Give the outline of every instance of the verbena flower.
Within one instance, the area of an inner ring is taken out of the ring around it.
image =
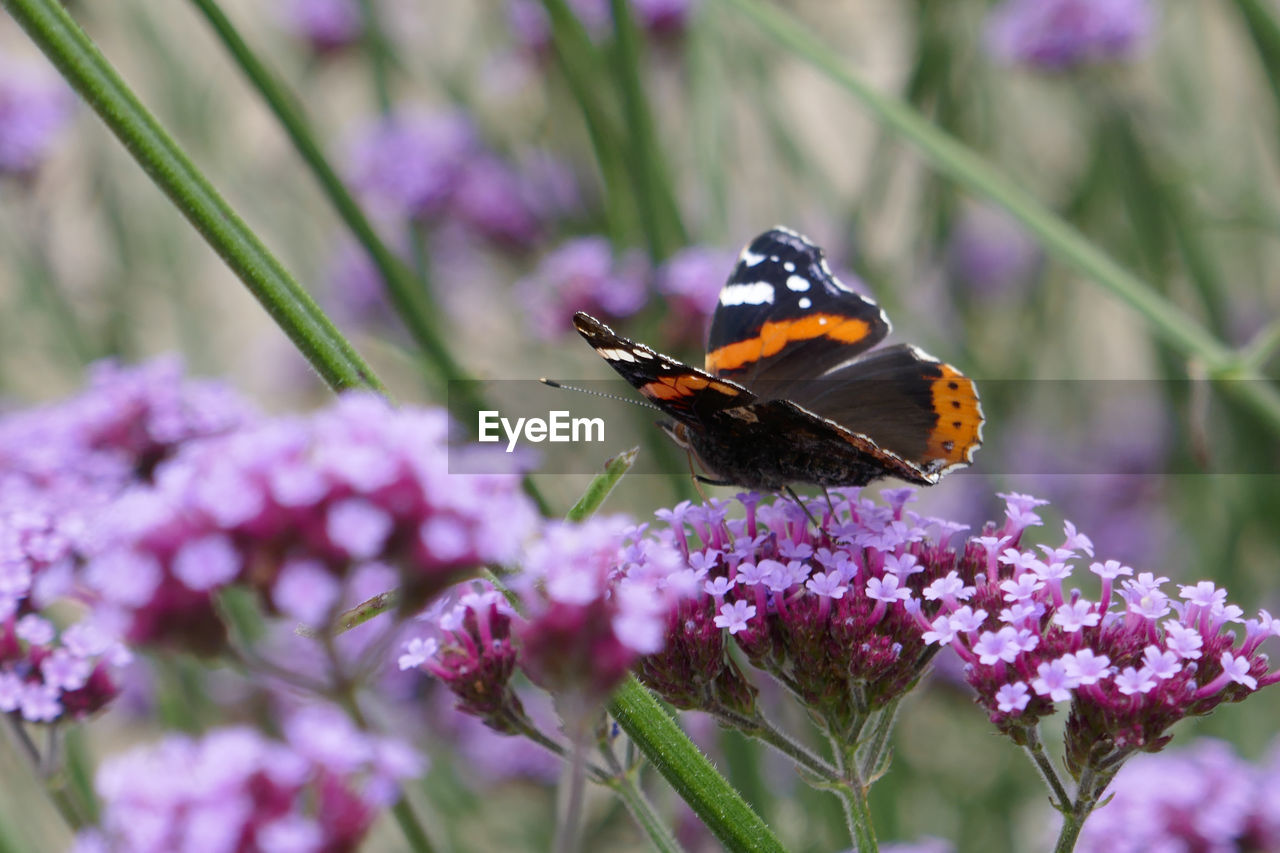
[[[311,599],[337,603],[348,575],[365,565],[382,562],[398,570],[405,608],[416,608],[467,570],[511,559],[536,520],[535,509],[521,491],[517,474],[450,475],[449,456],[483,451],[448,447],[449,416],[439,410],[395,409],[371,394],[351,392],[328,409],[308,417],[277,417],[210,441],[191,444],[157,471],[154,485],[132,490],[113,503],[96,530],[97,546],[83,576],[107,606],[120,607],[130,615],[130,638],[136,642],[174,640],[204,651],[217,651],[224,639],[223,628],[212,609],[211,594],[224,585],[243,581],[261,592],[268,607],[297,617],[295,589],[304,589]]]
[[[1085,853],[1139,853],[1161,850],[1232,851],[1280,849],[1280,753],[1273,748],[1271,755],[1258,765],[1241,760],[1227,743],[1204,738],[1183,749],[1135,757],[1122,768],[1111,785],[1109,802],[1095,810],[1082,831],[1075,850]]]
[[[549,523],[521,561],[522,571],[510,579],[523,611],[519,614],[501,595],[486,586],[460,594],[455,603],[431,615],[436,635],[409,642],[399,660],[402,669],[419,667],[443,681],[458,698],[460,709],[479,717],[498,731],[518,734],[531,726],[510,681],[518,669],[536,684],[559,696],[577,697],[576,709],[591,709],[615,688],[640,656],[658,651],[664,639],[666,612],[687,591],[687,575],[676,553],[655,543],[635,543],[623,548],[631,526],[621,519],[596,519],[581,524]]]
[[[336,709],[320,706],[300,709],[283,722],[283,740],[270,739],[249,727],[220,728],[199,738],[171,735],[155,745],[139,747],[106,760],[97,773],[95,786],[103,804],[100,826],[78,837],[75,853],[167,853],[180,850],[355,851],[378,813],[396,799],[399,781],[421,774],[423,759],[399,741],[364,734]]]
[[[607,239],[598,235],[570,239],[544,256],[535,271],[515,284],[516,293],[523,306],[528,324],[534,332],[544,337],[553,337],[568,331],[573,312],[582,310],[607,320],[627,317],[639,311],[648,299],[646,284],[648,265],[639,251],[631,251],[617,258]]]
[[[749,715],[748,689],[722,644],[734,642],[752,665],[776,678],[837,733],[855,722],[857,716],[886,706],[912,686],[939,647],[950,644],[966,663],[966,678],[995,725],[1022,744],[1038,719],[1069,702],[1066,749],[1069,769],[1112,766],[1133,750],[1157,750],[1169,740],[1167,729],[1180,718],[1207,713],[1223,701],[1236,701],[1280,679],[1258,647],[1280,628],[1266,611],[1250,620],[1209,582],[1167,590],[1167,579],[1137,572],[1114,561],[1091,562],[1090,569],[1102,591],[1094,598],[1066,585],[1079,563],[1091,559],[1093,544],[1068,521],[1061,544],[1022,546],[1023,531],[1041,523],[1036,498],[1007,494],[1006,519],[974,536],[959,538],[960,525],[905,511],[911,490],[893,490],[882,505],[845,492],[832,501],[809,501],[822,526],[816,531],[800,508],[790,501],[763,503],[757,495],[742,495],[746,518],[728,519],[725,504],[681,505],[658,515],[671,526],[656,536],[682,550],[699,592],[670,612],[663,650],[640,661],[642,679],[678,707]],[[1241,624],[1243,637],[1226,629]]]
[[[74,96],[64,82],[49,69],[0,59],[0,175],[31,176],[46,158],[73,115]]]
[[[284,0],[276,13],[281,24],[290,34],[306,43],[317,53],[324,54],[335,52],[356,42],[363,36],[363,22],[358,0]]]
[[[667,299],[669,307],[664,330],[669,338],[699,344],[705,341],[708,327],[727,273],[733,267],[734,256],[727,251],[703,246],[691,246],[678,252],[665,261],[655,274],[656,291]]]
[[[946,247],[946,267],[952,278],[980,298],[994,298],[1009,294],[1028,285],[1041,261],[1039,248],[1020,225],[1003,211],[984,206],[967,208],[956,222]]]
[[[556,214],[562,195],[543,196],[545,170],[539,168],[525,174],[484,146],[471,119],[461,112],[431,114],[406,110],[361,129],[353,146],[349,171],[356,186],[388,214],[426,224],[447,220],[506,248],[526,249],[542,235],[547,218]]]
[[[682,33],[696,5],[696,0],[630,0],[631,13],[640,29],[656,37],[670,36]],[[550,51],[551,33],[550,21],[544,8],[538,0],[508,0],[508,23],[514,38],[527,50],[538,55],[544,55]],[[612,33],[613,23],[609,0],[569,0],[568,6],[591,37],[602,41]]]
[[[1008,0],[990,13],[987,31],[987,47],[1001,61],[1038,67],[1048,70],[1063,70],[1086,63],[1123,60],[1131,57],[1146,44],[1154,27],[1155,10],[1150,0]]]

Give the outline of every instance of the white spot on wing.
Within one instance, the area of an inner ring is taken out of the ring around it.
[[[774,302],[774,286],[765,280],[757,282],[729,285],[722,289],[719,299],[720,304],[727,306],[733,306],[745,304],[756,305]]]
[[[797,292],[804,292],[810,289],[811,284],[809,280],[801,276],[795,275],[790,275],[786,281],[786,285],[789,290]]]
[[[794,263],[788,261],[783,264],[785,270],[789,273],[793,273],[796,268]]]
[[[765,260],[765,256],[761,254],[756,254],[749,251],[749,249],[744,249],[739,259],[748,267],[752,267],[757,265]]]
[[[802,297],[798,302],[800,309],[808,309],[812,306],[811,300],[807,297]]]

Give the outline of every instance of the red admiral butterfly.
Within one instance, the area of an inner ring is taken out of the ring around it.
[[[830,272],[821,249],[796,232],[777,227],[758,236],[744,249],[719,297],[710,332],[704,371],[691,367],[618,335],[590,315],[580,312],[573,318],[576,329],[608,363],[676,423],[658,424],[681,446],[689,451],[709,475],[707,482],[773,491],[797,482],[827,486],[859,486],[888,475],[919,484],[934,484],[949,470],[969,464],[981,441],[983,415],[974,383],[953,368],[907,343],[870,351],[892,328],[877,304],[848,289]]]

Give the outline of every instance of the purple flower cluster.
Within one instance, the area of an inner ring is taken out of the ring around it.
[[[618,258],[606,238],[599,236],[572,238],[544,256],[535,271],[514,286],[531,329],[539,336],[549,338],[565,333],[571,328],[570,319],[575,311],[585,311],[608,321],[629,316],[640,310],[648,300],[647,281],[649,266],[639,251],[632,250]]]
[[[1279,679],[1258,647],[1266,638],[1280,633],[1280,623],[1263,610],[1256,619],[1243,619],[1243,610],[1226,602],[1226,592],[1208,581],[1179,587],[1178,602],[1165,591],[1166,578],[1138,572],[1113,560],[1091,562],[1088,570],[1100,580],[1100,592],[1095,599],[1065,585],[1081,559],[1093,556],[1092,542],[1067,521],[1064,541],[1056,546],[1020,547],[1022,531],[1041,522],[1035,510],[1044,502],[1017,494],[1008,496],[1005,525],[966,542],[954,575],[928,586],[924,594],[940,606],[916,613],[926,643],[951,646],[966,663],[966,677],[995,724],[1021,744],[1040,716],[1052,713],[1058,703],[1070,702],[1066,744],[1068,766],[1075,772],[1136,750],[1156,751],[1169,741],[1168,728],[1182,717],[1206,714],[1223,701],[1237,701]],[[1243,624],[1244,636],[1239,641],[1228,625]],[[925,554],[920,561],[928,563],[943,555]]]
[[[118,693],[115,670],[129,659],[114,621],[97,612],[59,630],[45,612],[60,599],[82,597],[76,572],[95,535],[94,520],[122,493],[150,477],[159,463],[189,441],[229,431],[257,417],[246,403],[220,383],[184,381],[179,362],[163,360],[128,370],[107,362],[94,367],[88,389],[63,402],[10,414],[0,419],[0,712],[18,714],[30,721],[48,722],[69,715],[78,718],[100,709]]]
[[[73,94],[61,79],[45,68],[14,63],[0,60],[0,175],[30,176],[47,157],[53,145],[72,117],[74,102]]]
[[[1093,812],[1081,834],[1075,850],[1086,853],[1143,853],[1162,850],[1211,851],[1280,850],[1280,751],[1274,751],[1262,765],[1253,765],[1237,757],[1227,743],[1204,738],[1183,749],[1135,757],[1120,770],[1110,788],[1112,795],[1108,802]]]
[[[59,631],[53,621],[33,611],[19,616],[31,587],[31,578],[10,571],[0,578],[6,612],[0,626],[0,713],[16,714],[28,722],[48,723],[67,718],[80,719],[105,707],[119,692],[118,669],[131,661],[131,653],[109,632],[88,618]]]
[[[504,247],[528,249],[544,232],[545,220],[556,213],[564,193],[542,194],[547,169],[535,169],[526,175],[486,148],[471,121],[461,113],[426,114],[406,111],[372,124],[360,132],[354,144],[349,171],[356,186],[391,216],[428,224],[447,220],[464,225],[468,230]]]
[[[480,717],[497,730],[517,734],[529,725],[509,680],[518,668],[536,684],[556,694],[581,697],[584,707],[593,707],[619,684],[639,656],[659,651],[663,642],[667,613],[689,589],[690,576],[676,552],[650,540],[636,538],[637,531],[621,519],[594,519],[581,524],[549,523],[523,557],[522,572],[511,579],[524,613],[520,614],[490,587],[464,593],[434,616],[436,635],[409,641],[399,661],[402,669],[420,667],[443,681],[458,697],[461,709]]]
[[[277,11],[279,21],[283,28],[296,38],[306,43],[318,54],[329,54],[340,50],[358,41],[363,36],[363,22],[358,0],[285,0]]]
[[[960,525],[903,510],[911,491],[886,491],[887,505],[846,494],[833,502],[809,502],[822,524],[816,531],[794,502],[761,503],[758,495],[740,495],[747,517],[728,520],[725,504],[683,505],[659,514],[670,525],[657,538],[680,549],[697,580],[699,595],[681,600],[669,615],[663,651],[644,657],[638,668],[644,680],[677,707],[749,712],[743,680],[723,646],[726,633],[752,664],[777,679],[821,718],[843,727],[851,714],[877,710],[910,688],[939,647],[950,644],[966,663],[966,677],[997,726],[1021,743],[1038,719],[1070,701],[1066,753],[1073,770],[1142,749],[1154,751],[1167,743],[1169,725],[1186,716],[1206,714],[1223,701],[1236,701],[1280,679],[1258,647],[1280,627],[1266,611],[1249,621],[1210,581],[1181,587],[1177,602],[1162,589],[1168,579],[1133,571],[1115,561],[1091,563],[1102,592],[1094,599],[1064,585],[1081,555],[1092,555],[1092,543],[1068,522],[1060,545],[1022,548],[1023,530],[1041,523],[1035,498],[1008,494],[1004,524],[987,526],[981,536],[959,539]],[[1242,622],[1244,637],[1224,629]]]
[[[157,744],[140,747],[104,762],[96,777],[96,789],[104,804],[100,827],[80,835],[74,853],[161,853],[183,850],[265,851],[306,851],[340,853],[357,850],[378,811],[395,800],[399,781],[421,775],[422,759],[399,741],[364,734],[336,709],[318,706],[297,710],[284,722],[284,741],[272,740],[245,726],[215,730],[198,739],[173,734]]]
[[[1132,56],[1146,43],[1154,27],[1155,12],[1151,0],[1008,0],[992,11],[988,20],[987,43],[989,51],[1000,61],[1058,71],[1088,63],[1123,60]]]
[[[654,37],[674,36],[683,32],[696,5],[695,0],[630,0],[631,12],[640,28]],[[537,55],[548,54],[551,44],[551,21],[539,0],[508,0],[508,22],[514,37],[527,50]],[[604,39],[612,32],[613,22],[608,0],[570,0],[567,4],[593,39]]]
[[[105,604],[127,612],[133,642],[176,641],[196,650],[217,651],[224,641],[224,629],[212,608],[211,593],[223,585],[243,581],[261,592],[271,609],[307,623],[323,623],[341,603],[344,580],[364,566],[386,563],[400,574],[404,607],[416,608],[463,573],[485,564],[510,561],[537,517],[515,474],[449,475],[449,453],[467,454],[467,448],[448,449],[449,417],[438,410],[394,409],[372,394],[350,393],[328,409],[311,416],[271,418],[216,439],[190,444],[156,471],[154,484],[133,489],[114,502],[97,525],[95,549],[83,575]]]

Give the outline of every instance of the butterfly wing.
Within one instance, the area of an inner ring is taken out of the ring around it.
[[[706,424],[719,412],[749,404],[757,398],[745,388],[730,380],[722,379],[671,358],[615,333],[608,326],[583,311],[574,315],[574,327],[608,364],[663,412],[686,424]]]
[[[869,439],[927,471],[939,474],[970,463],[982,440],[983,414],[975,384],[956,369],[911,345],[901,344],[869,353],[816,379],[794,382],[775,390],[796,405]]]
[[[800,234],[778,227],[756,237],[742,252],[719,298],[710,333],[705,368],[716,376],[732,379],[746,386],[821,375],[871,348],[888,334],[892,326],[877,304],[847,288],[830,272],[821,249]]]

